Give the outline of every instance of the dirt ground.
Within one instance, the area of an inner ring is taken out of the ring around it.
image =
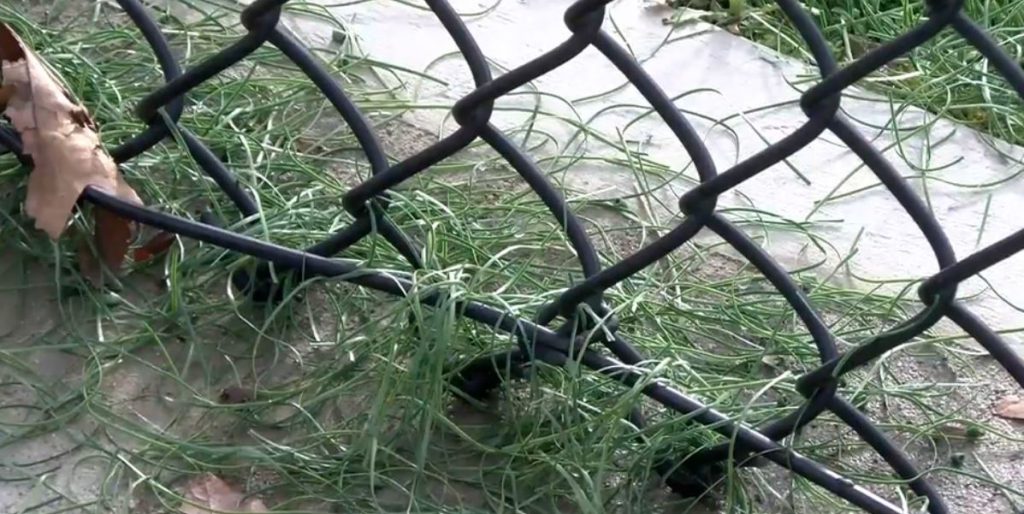
[[[886,362],[881,373],[893,384],[934,390],[924,402],[930,412],[921,405],[896,397],[867,407],[873,418],[886,428],[922,426],[920,433],[898,432],[893,435],[909,449],[922,469],[933,468],[928,475],[956,513],[1008,513],[1020,510],[1020,501],[1001,491],[998,485],[1024,490],[1024,425],[996,419],[991,415],[994,400],[1013,394],[1017,389],[994,362],[982,355],[957,364],[922,349],[918,355],[902,354]],[[135,436],[102,425],[107,416],[75,415],[73,421],[35,437],[27,435],[0,448],[0,475],[6,480],[0,487],[0,512],[21,512],[36,505],[36,512],[57,512],[68,507],[60,495],[80,502],[91,498],[120,499],[99,509],[80,512],[165,512],[149,500],[131,492],[131,484],[104,480],[113,452],[140,444]],[[62,349],[45,347],[74,325],[87,330],[99,321],[82,315],[88,309],[76,309],[74,302],[60,302],[50,280],[53,271],[4,253],[0,276],[0,312],[5,313],[0,329],[0,354],[15,353],[32,364],[32,369],[21,370],[3,366],[0,381],[0,422],[8,432],[22,420],[37,419],[34,409],[54,403],[18,381],[49,385],[52,390],[74,394],[85,380],[85,359]],[[251,439],[245,426],[231,417],[212,417],[185,401],[189,392],[153,368],[186,362],[188,355],[165,355],[152,348],[134,352],[131,359],[110,364],[93,393],[115,409],[113,413],[181,434],[217,432],[236,442]],[[213,370],[252,367],[282,380],[302,370],[301,360],[318,358],[317,352],[307,347],[295,358],[256,357],[252,362],[230,362],[213,347],[203,357]],[[488,509],[488,503],[473,486],[436,481],[434,497],[460,508]],[[834,465],[855,477],[888,472],[880,457],[866,450],[853,450],[837,456]],[[449,416],[464,431],[482,436],[501,419],[454,400]],[[661,512],[719,512],[713,505],[677,499],[662,488],[651,487],[651,503],[662,506]],[[805,438],[856,442],[856,436],[824,419],[805,433]],[[768,481],[775,490],[784,491],[791,480],[784,470],[768,467],[745,471],[750,479]],[[794,506],[786,497],[762,499],[763,512],[811,512],[820,509],[812,504]],[[406,498],[400,488],[386,488],[377,495],[382,507],[402,508]],[[983,422],[1006,435],[988,434],[976,440],[963,436],[970,422]],[[207,383],[208,372],[196,372],[191,387],[215,396],[225,383]],[[963,421],[924,428],[937,411]],[[275,476],[251,476],[248,488],[259,491],[261,480],[273,484]],[[470,470],[482,463],[470,450],[460,468]],[[358,398],[369,391],[351,391],[350,412],[363,408]],[[308,512],[332,512],[329,505],[309,504]],[[728,272],[732,260],[723,256],[719,268]],[[244,350],[250,342],[236,341],[227,344]],[[573,505],[560,505],[560,512],[577,512]],[[58,409],[55,422],[63,417]]]

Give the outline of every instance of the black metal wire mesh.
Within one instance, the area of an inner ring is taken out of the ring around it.
[[[502,375],[519,376],[534,358],[559,365],[572,355],[593,370],[629,387],[641,383],[643,395],[732,439],[735,443],[707,449],[677,465],[673,458],[652,464],[671,487],[681,494],[699,494],[725,466],[747,463],[754,454],[787,468],[869,513],[888,514],[904,510],[815,462],[777,443],[828,410],[848,425],[884,459],[917,495],[926,497],[929,513],[949,512],[940,495],[899,448],[861,412],[837,393],[839,377],[921,334],[945,317],[976,339],[1024,388],[1024,362],[985,324],[955,299],[958,284],[1024,249],[1024,230],[958,260],[936,218],[882,155],[839,112],[841,91],[948,28],[974,46],[1024,99],[1024,70],[962,11],[964,0],[928,1],[928,20],[840,69],[822,35],[797,0],[776,0],[812,53],[822,79],[802,95],[800,104],[808,120],[790,135],[721,173],[687,119],[629,53],[602,30],[607,0],[577,0],[563,17],[573,36],[541,56],[495,78],[470,33],[446,0],[425,0],[456,44],[472,73],[475,89],[456,103],[451,111],[459,127],[454,133],[399,163],[390,165],[373,129],[331,74],[278,23],[285,0],[256,0],[241,13],[247,33],[231,46],[183,73],[160,30],[137,0],[117,0],[151,46],[167,82],[139,102],[136,113],[148,124],[148,129],[110,152],[118,163],[135,158],[169,136],[173,127],[198,163],[246,217],[258,213],[257,203],[235,180],[224,164],[187,128],[179,125],[184,95],[269,42],[306,73],[346,121],[370,163],[373,175],[344,194],[343,207],[356,218],[351,225],[305,250],[291,249],[224,230],[212,218],[184,219],[127,203],[96,189],[86,189],[83,199],[135,221],[262,259],[255,273],[233,275],[234,284],[260,301],[273,300],[279,293],[267,263],[300,279],[324,275],[399,296],[414,290],[406,277],[361,268],[352,261],[333,257],[365,237],[383,237],[415,268],[423,267],[414,246],[387,218],[388,190],[481,139],[501,155],[541,199],[567,234],[585,278],[542,309],[534,320],[520,319],[498,307],[467,301],[457,306],[463,316],[517,337],[519,347],[465,364],[454,384],[470,395],[480,395],[500,383]],[[847,352],[839,353],[832,334],[800,289],[771,257],[715,210],[718,196],[803,149],[827,129],[837,136],[869,167],[914,221],[932,249],[941,271],[924,281],[918,291],[923,307],[918,313]],[[790,304],[815,341],[822,365],[796,382],[806,404],[786,417],[757,428],[739,424],[668,385],[643,382],[644,377],[632,366],[645,358],[618,329],[614,316],[603,300],[603,292],[676,250],[703,229],[713,231],[752,263]],[[685,219],[664,236],[610,267],[602,268],[593,244],[562,196],[524,153],[490,122],[495,100],[569,61],[591,45],[601,52],[652,105],[686,150],[701,181],[678,200]],[[0,144],[28,163],[16,134],[0,129]],[[446,299],[435,291],[417,299],[437,306]],[[642,427],[644,417],[634,408],[629,420]],[[598,340],[614,357],[598,349]]]

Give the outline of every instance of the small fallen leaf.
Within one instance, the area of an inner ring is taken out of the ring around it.
[[[1014,396],[1004,398],[1004,399],[997,403],[994,410],[995,415],[1007,419],[1022,421],[1024,421],[1024,399]]]
[[[78,255],[79,269],[84,277],[97,287],[103,286],[103,274],[100,264],[101,260],[108,269],[116,273],[120,269],[133,238],[133,232],[130,223],[125,223],[123,218],[99,206],[93,206],[94,228],[94,244],[99,254],[100,262],[95,258],[88,244],[82,239],[78,245]]]
[[[175,234],[166,232],[159,232],[152,237],[140,247],[134,250],[133,255],[133,260],[137,263],[142,263],[147,262],[167,252],[173,244],[175,240]]]
[[[260,513],[267,512],[267,508],[261,500],[257,498],[245,499],[245,495],[239,490],[213,474],[204,474],[189,482],[186,487],[185,500],[179,510],[180,514],[209,514],[230,512],[245,513]]]
[[[108,210],[99,206],[94,206],[92,210],[95,224],[94,240],[101,258],[111,271],[120,270],[133,238],[132,224],[123,218]]]
[[[94,122],[84,108],[76,102],[44,64],[22,41],[7,24],[0,23],[0,62],[3,74],[1,99],[7,99],[3,112],[21,137],[24,152],[32,157],[34,167],[30,175],[25,203],[26,213],[36,221],[36,227],[44,231],[55,241],[64,231],[82,191],[89,186],[98,188],[136,205],[142,204],[136,192],[125,182],[113,160],[102,147]],[[119,271],[130,241],[133,223],[99,207],[93,210],[95,219],[95,239],[101,260],[113,271]]]

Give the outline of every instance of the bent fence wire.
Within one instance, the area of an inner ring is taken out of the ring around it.
[[[585,278],[540,310],[535,319],[519,319],[498,307],[467,301],[457,307],[463,316],[516,337],[518,347],[464,364],[454,385],[477,397],[497,385],[504,376],[521,376],[534,358],[557,365],[573,357],[594,371],[628,387],[639,386],[648,398],[728,437],[733,442],[706,449],[682,462],[669,458],[651,464],[679,494],[698,494],[728,466],[749,464],[758,455],[788,469],[869,513],[889,514],[904,510],[809,458],[777,443],[829,410],[865,440],[918,495],[926,498],[929,513],[949,512],[938,491],[923,477],[909,457],[861,412],[837,393],[839,377],[921,334],[943,318],[952,320],[986,349],[1024,387],[1024,362],[988,327],[955,298],[958,284],[1024,249],[1024,229],[959,260],[937,219],[882,155],[839,112],[841,91],[944,30],[951,29],[975,47],[1024,99],[1024,70],[962,11],[964,0],[929,1],[926,21],[840,69],[819,30],[797,0],[776,0],[812,53],[822,80],[802,94],[800,105],[808,121],[786,137],[725,171],[716,170],[710,153],[682,113],[627,51],[602,29],[608,0],[578,0],[568,8],[563,19],[573,35],[549,52],[495,78],[472,35],[446,0],[425,0],[450,35],[471,70],[476,89],[455,103],[451,113],[460,126],[455,132],[400,163],[390,165],[373,129],[339,84],[311,53],[278,24],[286,0],[256,0],[241,13],[246,35],[189,71],[182,72],[161,31],[137,0],[117,0],[152,47],[167,82],[139,102],[137,112],[149,128],[110,152],[118,163],[133,159],[174,133],[180,135],[193,157],[246,217],[258,213],[257,203],[234,179],[223,163],[194,135],[176,122],[182,114],[184,95],[269,42],[296,64],[317,86],[346,121],[370,163],[373,175],[344,194],[341,205],[356,218],[351,225],[305,250],[287,248],[222,229],[211,215],[189,220],[130,204],[92,187],[83,192],[83,199],[135,221],[261,259],[254,273],[233,275],[234,284],[258,300],[273,300],[280,292],[270,268],[291,273],[295,278],[332,277],[395,295],[411,294],[412,282],[401,274],[372,271],[336,255],[365,237],[382,237],[416,268],[422,267],[416,248],[388,219],[388,190],[465,148],[479,137],[497,151],[538,195],[567,234]],[[911,217],[934,252],[940,272],[924,280],[918,290],[922,307],[918,313],[845,353],[839,353],[834,337],[801,290],[769,255],[715,210],[718,196],[806,147],[827,129],[837,136],[868,166]],[[602,293],[658,261],[705,229],[719,235],[754,265],[794,309],[815,342],[822,364],[796,381],[806,403],[786,417],[756,428],[740,424],[665,383],[649,382],[633,365],[645,359],[618,327]],[[601,268],[594,245],[560,193],[548,182],[530,158],[489,122],[496,99],[573,59],[590,45],[596,48],[625,75],[675,133],[696,168],[701,182],[678,199],[684,220],[664,236],[609,267]],[[0,129],[0,143],[27,163],[16,134]],[[444,294],[430,291],[417,299],[427,305],[441,305]],[[639,407],[628,416],[635,425],[644,425]]]

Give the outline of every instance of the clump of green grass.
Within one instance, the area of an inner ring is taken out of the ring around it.
[[[888,95],[895,103],[915,105],[936,114],[953,119],[1014,144],[1024,144],[1024,106],[1016,94],[978,52],[952,30],[946,30],[928,42],[880,70],[864,85],[870,89]],[[851,61],[904,33],[924,20],[925,2],[918,0],[807,0],[802,3],[821,29],[834,54],[842,63]],[[789,55],[809,59],[805,44],[773,0],[672,0],[669,5],[707,10],[709,20],[724,24],[745,37]],[[968,15],[988,30],[989,34],[1012,56],[1021,58],[1020,35],[1024,29],[1024,4],[1011,0],[967,0],[964,6]]]
[[[392,298],[332,280],[301,283],[280,305],[254,306],[229,288],[228,274],[248,260],[195,241],[179,240],[164,261],[136,265],[118,287],[102,291],[91,288],[77,270],[71,245],[46,241],[20,212],[27,172],[9,156],[0,158],[4,251],[11,255],[2,292],[32,299],[55,292],[51,325],[18,328],[0,339],[0,486],[29,490],[9,511],[172,511],[181,499],[181,482],[207,471],[235,480],[282,512],[452,511],[469,512],[652,512],[665,506],[664,497],[651,493],[651,462],[668,448],[683,456],[723,439],[704,427],[648,404],[650,445],[638,443],[636,428],[622,420],[640,397],[571,363],[562,369],[539,365],[531,380],[506,386],[495,402],[468,406],[445,388],[453,362],[511,347],[511,338],[460,318],[455,300],[481,300],[528,318],[579,276],[560,229],[538,199],[516,187],[515,175],[494,160],[445,162],[394,194],[390,216],[422,245],[427,267],[411,276],[418,291],[442,290],[450,302],[430,309],[414,300]],[[264,48],[190,95],[183,123],[221,155],[263,207],[258,223],[244,222],[178,144],[171,139],[124,166],[125,175],[152,207],[188,216],[198,204],[207,205],[234,229],[295,248],[310,244],[351,221],[338,198],[367,169],[350,135],[310,83],[271,48]],[[815,366],[818,357],[792,312],[758,273],[696,245],[608,291],[623,328],[651,358],[643,365],[651,379],[666,380],[740,420],[757,424],[797,409],[794,376]],[[119,12],[100,3],[94,14],[57,16],[42,25],[19,7],[0,6],[0,19],[11,23],[63,76],[97,118],[106,144],[113,145],[142,129],[130,106],[160,82],[154,60],[140,37]],[[806,270],[797,276],[842,339],[858,340],[906,316],[910,305],[899,295],[857,292],[821,283]],[[661,232],[676,220],[661,220],[635,203],[650,190],[620,198],[573,200],[609,262],[629,251],[615,244],[627,237]],[[381,125],[417,106],[372,79],[374,73],[399,73],[344,46],[317,50],[355,100]],[[180,18],[162,12],[160,21],[187,68],[237,39],[237,13]],[[763,498],[791,495],[834,511],[842,507],[801,480],[781,484],[753,471],[729,476],[704,500],[723,499],[734,512],[757,512]],[[579,139],[621,150],[615,158],[589,156],[583,144],[560,147],[560,154],[543,160],[555,172],[593,160],[629,169],[645,184],[667,180],[672,168],[631,150],[625,143],[591,132],[581,120],[561,119],[577,129]],[[343,254],[375,268],[408,271],[394,251],[372,237]],[[902,390],[867,372],[843,389],[866,404]],[[787,441],[803,452],[829,460],[858,448],[856,440],[828,441]],[[54,472],[96,477],[89,491],[47,481]],[[929,411],[921,425],[939,427],[955,418],[951,413]],[[231,404],[220,399],[224,388],[242,388],[245,401]],[[323,11],[306,5],[303,11],[346,30]],[[902,485],[884,473],[866,477],[889,488]],[[540,108],[514,134],[529,134]],[[611,214],[622,223],[613,230],[605,221]]]

